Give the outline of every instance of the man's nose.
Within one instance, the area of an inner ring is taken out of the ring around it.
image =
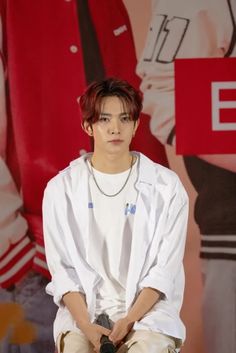
[[[120,124],[118,120],[114,119],[115,120],[111,121],[110,130],[109,132],[112,134],[120,134]]]

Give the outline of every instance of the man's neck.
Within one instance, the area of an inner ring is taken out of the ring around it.
[[[131,167],[132,157],[132,155],[129,151],[127,154],[118,156],[112,154],[100,156],[94,152],[91,158],[92,166],[99,171],[105,173],[113,174],[118,173],[120,173],[127,170]],[[133,157],[133,164],[135,160],[135,157]]]

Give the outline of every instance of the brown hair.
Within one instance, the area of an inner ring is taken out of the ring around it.
[[[121,99],[123,103],[128,110],[131,120],[136,121],[139,117],[140,113],[142,109],[142,98],[140,92],[130,85],[127,81],[114,78],[108,78],[101,81],[94,82],[90,84],[84,93],[80,98],[79,102],[82,115],[82,125],[87,122],[91,125],[97,122],[99,118],[101,111],[101,107],[102,101],[104,97],[115,96]]]

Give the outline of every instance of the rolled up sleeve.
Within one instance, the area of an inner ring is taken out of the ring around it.
[[[157,252],[155,260],[148,272],[142,279],[139,284],[139,288],[140,290],[146,287],[150,287],[156,289],[164,294],[169,300],[172,297],[176,279],[180,275],[183,279],[183,259],[186,239],[188,215],[188,197],[186,192],[181,183],[178,179],[171,197],[165,219],[163,220],[162,233],[157,236],[162,238],[157,248]]]
[[[46,257],[49,270],[52,278],[51,281],[46,288],[47,293],[53,296],[55,304],[62,307],[63,303],[61,300],[64,294],[71,291],[78,291],[84,293],[80,280],[74,268],[71,263],[69,255],[65,245],[65,238],[71,231],[68,222],[66,222],[66,199],[62,193],[61,188],[56,188],[54,183],[50,182],[44,192],[43,205],[43,221],[44,237]]]

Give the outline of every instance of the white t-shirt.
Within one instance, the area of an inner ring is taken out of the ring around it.
[[[137,160],[133,166],[127,183],[121,192],[117,195],[113,197],[109,197],[102,194],[95,183],[92,173],[89,178],[89,183],[92,203],[89,205],[93,210],[93,219],[90,237],[90,245],[87,255],[87,262],[100,274],[102,278],[96,298],[96,314],[105,312],[115,321],[121,317],[125,312],[125,294],[127,275],[127,270],[129,265],[132,236],[133,220],[136,209],[137,191],[135,188],[135,183],[137,179]],[[98,185],[104,193],[110,195],[114,194],[120,190],[124,184],[129,174],[130,169],[121,173],[113,174],[102,173],[93,168],[93,172]],[[90,170],[92,165],[88,162]]]

